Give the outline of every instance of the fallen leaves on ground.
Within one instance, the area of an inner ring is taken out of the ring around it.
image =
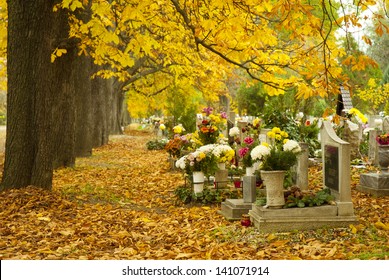
[[[0,193],[0,259],[130,259],[134,260],[159,259],[244,259],[389,259],[389,202],[387,197],[378,198],[356,191],[360,170],[352,170],[352,193],[355,212],[359,219],[359,224],[344,228],[326,228],[315,230],[260,234],[254,227],[242,227],[239,221],[230,222],[218,213],[221,205],[179,205],[174,194],[174,189],[185,183],[181,173],[170,171],[166,151],[150,151],[146,149],[146,142],[154,137],[148,134],[113,136],[108,144],[95,150],[92,157],[77,159],[75,167],[56,170],[53,191],[46,191],[32,186]],[[320,187],[322,176],[320,168],[312,167],[310,171],[310,187]]]

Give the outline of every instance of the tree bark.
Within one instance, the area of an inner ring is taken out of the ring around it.
[[[52,64],[50,59],[52,52],[57,48],[66,48],[68,33],[67,15],[63,11],[53,12],[53,6],[60,1],[46,0],[36,0],[32,1],[18,0],[8,1],[8,36],[7,59],[8,83],[7,108],[7,127],[5,161],[1,189],[18,188],[33,185],[48,189],[52,187],[54,151],[54,132],[59,131],[55,129],[58,115],[53,111],[61,98],[65,98],[62,94],[69,88],[68,79],[68,74],[71,68],[72,59],[66,56],[57,58]]]

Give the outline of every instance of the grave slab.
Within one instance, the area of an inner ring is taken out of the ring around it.
[[[356,224],[358,221],[355,215],[339,215],[339,205],[329,205],[313,207],[277,209],[271,209],[261,206],[253,205],[252,210],[249,211],[250,218],[254,225],[259,231],[264,233],[273,232],[280,232],[298,230],[306,230],[317,229],[327,227],[347,227],[351,224]]]
[[[221,203],[221,209],[219,212],[219,214],[223,215],[226,219],[231,221],[236,220],[240,220],[243,214],[248,214],[251,209],[253,204],[248,202],[244,202],[244,200],[242,199],[227,199],[227,200]]]
[[[221,207],[221,211],[218,212],[228,220],[238,220],[242,218],[242,214],[247,214],[252,207],[253,202],[256,200],[256,176],[243,176],[243,199],[228,199],[224,202],[222,202]]]
[[[367,193],[377,197],[388,196],[389,194],[389,173],[369,173],[365,174],[361,174],[360,177],[360,184],[361,185],[357,186],[357,190]]]

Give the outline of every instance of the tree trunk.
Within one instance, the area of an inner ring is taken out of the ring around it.
[[[60,1],[44,0],[25,1],[21,0],[8,1],[8,37],[7,58],[8,84],[7,107],[7,127],[5,161],[1,189],[17,188],[34,185],[49,189],[52,185],[54,149],[53,134],[56,130],[57,120],[53,119],[56,115],[53,110],[57,101],[63,97],[63,91],[68,89],[67,79],[68,71],[71,67],[71,58],[59,57],[52,64],[50,59],[52,52],[57,48],[65,48],[64,41],[68,36],[68,26],[66,14],[62,11],[54,13],[53,6]]]
[[[92,88],[91,75],[93,63],[91,57],[80,56],[77,61],[74,68],[77,77],[75,77],[76,99],[76,134],[75,136],[76,140],[75,153],[76,157],[84,157],[91,156],[92,152],[93,144],[92,138],[93,118],[92,98]]]

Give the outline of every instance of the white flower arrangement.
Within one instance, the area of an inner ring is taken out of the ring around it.
[[[219,163],[223,163],[231,161],[235,155],[235,152],[229,145],[223,144],[219,145],[216,145],[213,150],[213,153],[218,160]]]
[[[229,136],[234,137],[239,136],[240,134],[240,129],[237,127],[232,127],[229,131]]]
[[[256,146],[251,152],[250,154],[253,160],[255,161],[259,161],[263,159],[266,156],[270,155],[270,148],[266,145],[263,144]]]
[[[175,164],[177,168],[179,168],[183,170],[186,168],[186,158],[187,156],[186,155],[182,157],[177,160]]]
[[[283,145],[283,150],[286,151],[290,151],[294,153],[298,153],[301,152],[301,148],[299,144],[294,140],[287,140]]]

